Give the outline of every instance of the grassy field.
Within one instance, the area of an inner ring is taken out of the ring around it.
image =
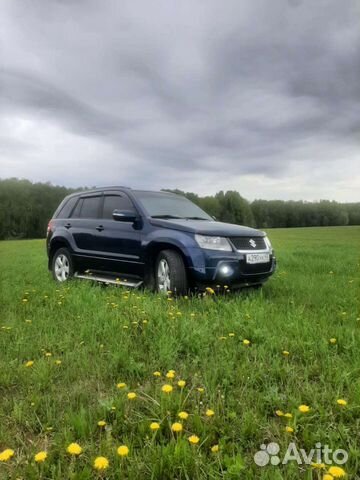
[[[283,455],[290,441],[309,452],[319,442],[333,449],[344,448],[350,458],[343,468],[350,478],[360,478],[360,284],[359,277],[360,227],[280,230],[269,232],[276,250],[279,264],[277,273],[261,291],[208,295],[204,298],[167,299],[151,294],[77,281],[61,286],[54,283],[46,267],[44,240],[0,242],[0,452],[11,448],[15,454],[7,461],[0,461],[0,479],[88,479],[92,478],[127,479],[323,479],[326,471],[292,461],[285,465],[257,467],[253,458],[263,443],[278,442]],[[106,457],[110,463],[106,470],[95,470],[94,459],[101,456]],[[68,454],[67,447],[74,441],[83,449],[79,456]],[[35,462],[34,455],[42,451],[48,452],[44,462]],[[165,383],[174,387],[170,394],[161,391]],[[181,423],[182,432],[172,432],[173,423]],[[310,412],[300,413],[299,405],[309,405]],[[189,413],[187,420],[177,417],[181,411]],[[149,425],[155,422],[161,427],[153,431]],[[348,405],[340,406],[337,399],[345,399]],[[128,399],[129,392],[136,393],[136,398]],[[292,415],[277,416],[278,410]],[[185,386],[178,386],[178,380],[185,380]]]

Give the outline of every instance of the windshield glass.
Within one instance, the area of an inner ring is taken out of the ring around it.
[[[147,192],[135,191],[134,193],[144,208],[151,217],[158,218],[171,219],[182,218],[200,220],[214,220],[209,215],[196,205],[184,197],[177,195],[158,192]]]

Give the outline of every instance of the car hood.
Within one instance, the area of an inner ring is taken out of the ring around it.
[[[151,218],[150,223],[155,226],[188,232],[206,235],[221,236],[227,237],[246,236],[261,237],[265,236],[265,233],[259,230],[244,226],[216,221],[195,220],[179,219],[159,219]]]

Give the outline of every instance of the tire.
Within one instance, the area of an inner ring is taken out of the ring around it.
[[[51,267],[53,277],[56,282],[62,283],[66,281],[73,276],[74,272],[73,263],[71,255],[67,248],[59,248],[54,254],[52,260],[52,269]]]
[[[168,291],[172,291],[175,294],[181,295],[186,293],[188,289],[188,284],[185,266],[182,256],[177,252],[173,250],[163,250],[158,255],[155,266],[155,279],[156,291],[159,293],[167,294]]]

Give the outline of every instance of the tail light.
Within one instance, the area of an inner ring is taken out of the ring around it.
[[[47,234],[48,236],[51,231],[52,227],[52,221],[50,220],[47,227]]]

